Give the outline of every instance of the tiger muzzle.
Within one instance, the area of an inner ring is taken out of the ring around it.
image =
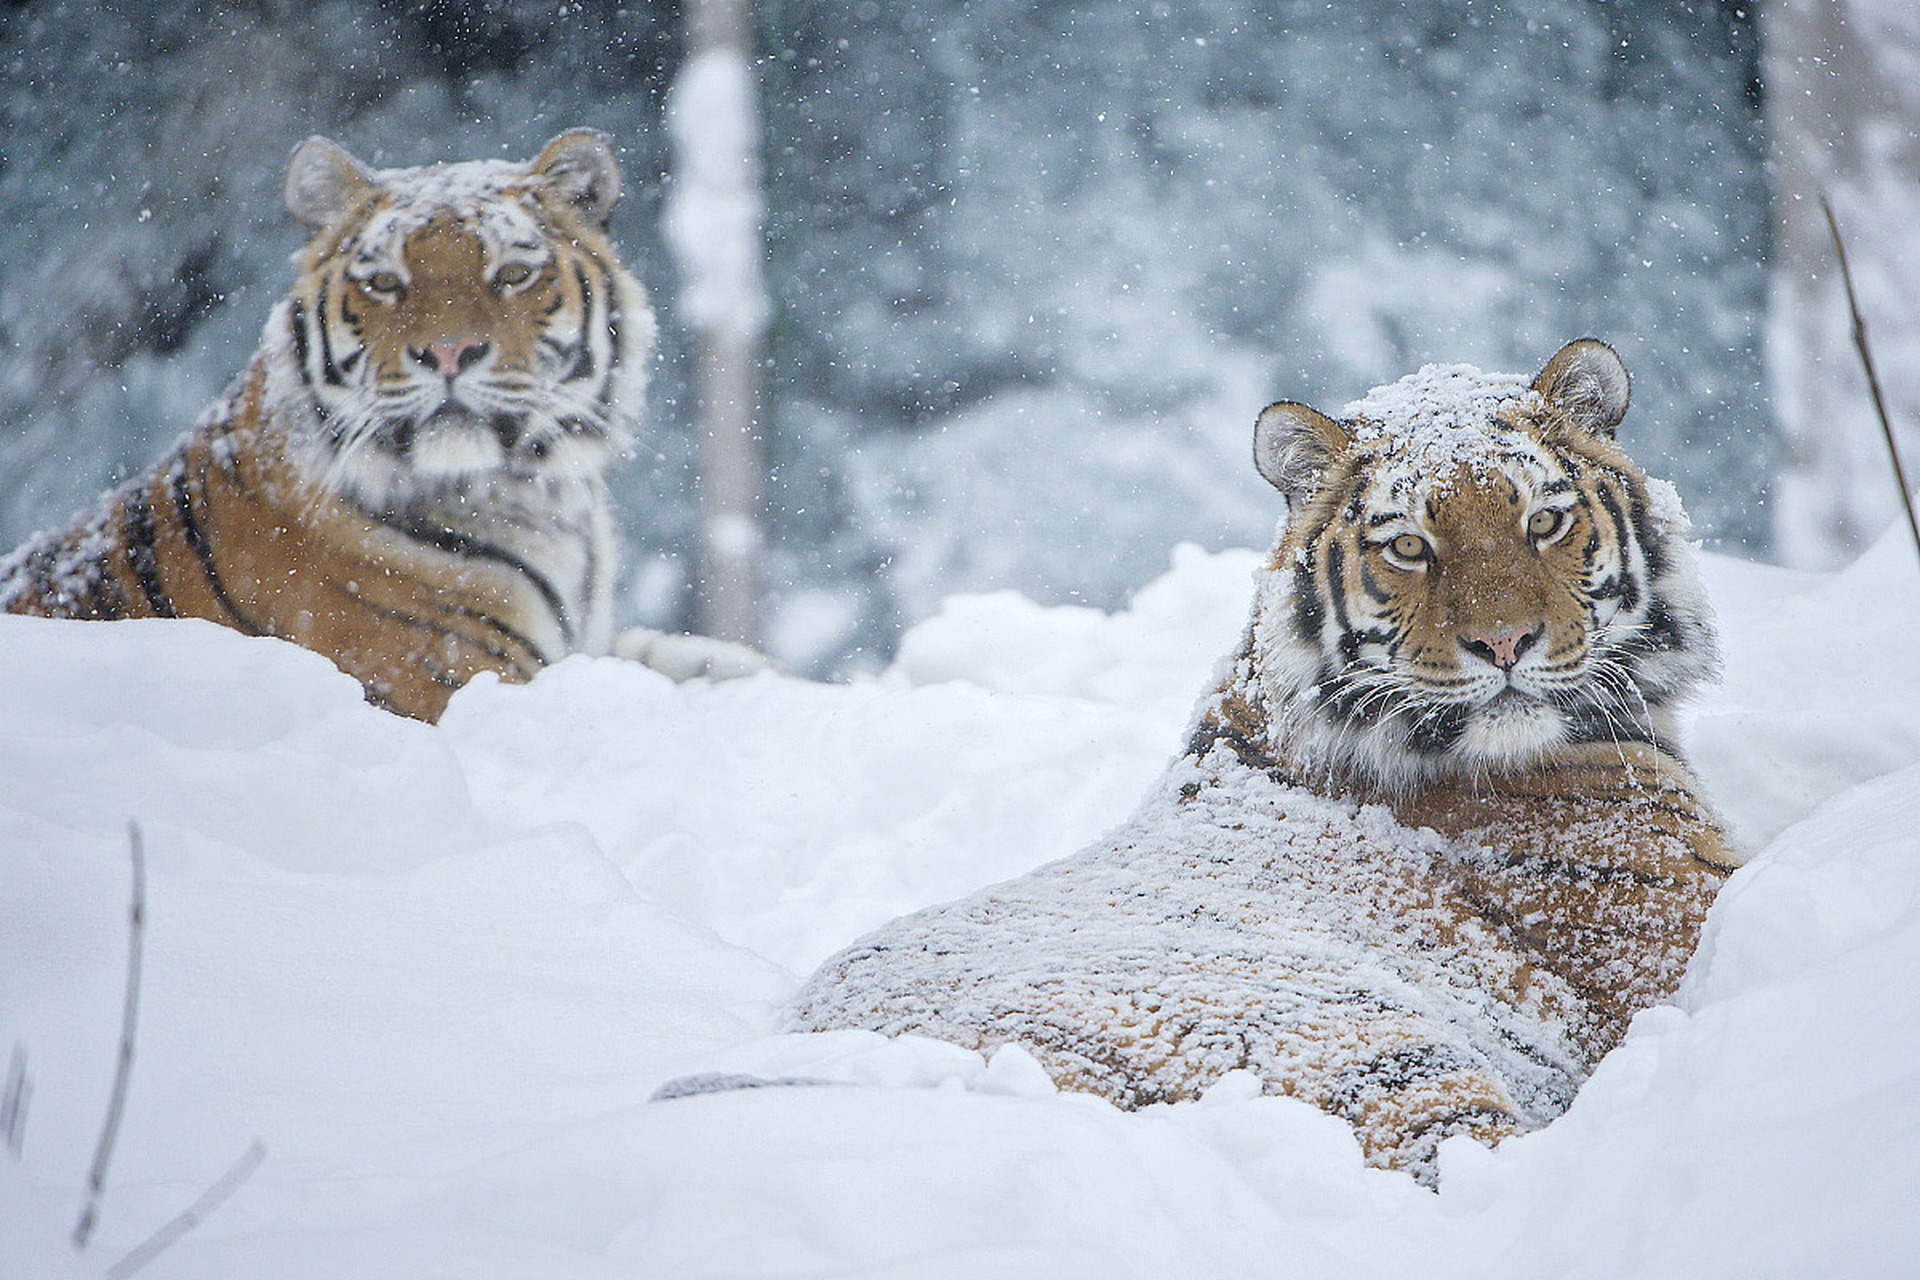
[[[1522,657],[1536,645],[1544,633],[1544,624],[1539,624],[1530,630],[1510,629],[1494,634],[1463,637],[1460,642],[1464,649],[1490,663],[1503,672],[1510,673]]]

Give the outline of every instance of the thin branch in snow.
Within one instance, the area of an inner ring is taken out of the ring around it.
[[[264,1144],[256,1138],[233,1166],[185,1209],[105,1272],[106,1280],[124,1280],[138,1271],[192,1230],[219,1208],[260,1165],[267,1153]]]
[[[126,1090],[132,1064],[140,985],[145,903],[145,865],[142,835],[137,822],[129,822],[129,835],[132,882],[127,974],[119,1054],[106,1119],[88,1179],[88,1197],[72,1236],[75,1250],[84,1250],[96,1224],[105,1177],[125,1106]]]
[[[1843,284],[1851,315],[1853,341],[1862,361],[1871,397],[1883,431],[1894,474],[1916,548],[1920,553],[1920,518],[1916,518],[1911,489],[1906,478],[1892,426],[1868,343],[1864,321],[1853,284],[1848,258],[1831,203],[1823,190],[1818,196],[1832,236],[1841,271]]]
[[[27,1056],[24,1044],[16,1043],[13,1049],[4,1091],[0,1093],[0,1142],[4,1142],[8,1154],[17,1160],[21,1155],[27,1106],[31,1098],[32,1086],[26,1070]]]

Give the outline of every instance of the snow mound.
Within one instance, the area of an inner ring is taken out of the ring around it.
[[[0,1277],[98,1275],[209,1186],[257,1136],[268,1157],[229,1202],[140,1277],[774,1277],[1483,1276],[1904,1277],[1920,1266],[1920,1015],[1905,997],[1920,975],[1920,673],[1907,660],[1920,609],[1912,549],[1891,538],[1845,574],[1813,577],[1707,557],[1727,647],[1728,681],[1695,709],[1694,763],[1753,859],[1723,891],[1680,1005],[1643,1015],[1555,1123],[1494,1150],[1448,1143],[1439,1195],[1363,1164],[1349,1127],[1232,1072],[1198,1101],[1131,1112],[1051,1088],[1030,1056],[856,1033],[781,1035],[776,1018],[804,971],[876,924],[1069,855],[1121,821],[1175,752],[1186,708],[1245,626],[1251,557],[1190,553],[1122,615],[1039,609],[1002,596],[955,602],[886,677],[835,687],[766,677],[684,687],[615,659],[569,659],[527,686],[471,685],[433,727],[367,708],[355,683],[304,651],[191,622],[84,624],[0,617],[0,1053],[22,1046],[32,1086],[17,1157],[0,1148]],[[125,969],[128,818],[142,822],[150,867],[141,1017],[128,1100],[93,1249],[76,1259],[67,1244],[111,1084]],[[763,1088],[650,1100],[670,1080],[717,1073],[840,1080],[839,1087]]]

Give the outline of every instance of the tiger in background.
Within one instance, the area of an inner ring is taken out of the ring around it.
[[[1588,339],[1567,345],[1534,380],[1437,365],[1371,393],[1336,420],[1298,403],[1270,405],[1255,426],[1256,466],[1285,497],[1289,513],[1259,574],[1250,625],[1219,686],[1202,698],[1188,748],[1126,825],[1087,850],[969,898],[898,919],[830,960],[804,985],[789,1014],[792,1030],[856,1028],[931,1036],[985,1051],[1016,1042],[1033,1052],[1061,1087],[1096,1093],[1126,1108],[1193,1098],[1234,1069],[1351,1121],[1368,1161],[1434,1181],[1438,1143],[1456,1133],[1492,1141],[1550,1121],[1639,1009],[1667,998],[1682,977],[1710,902],[1737,859],[1674,743],[1675,706],[1718,669],[1715,634],[1676,496],[1643,474],[1613,439],[1628,402],[1628,375],[1610,347]]]
[[[636,629],[615,639],[612,606],[615,560],[606,470],[632,442],[654,346],[656,323],[643,286],[620,264],[605,228],[623,184],[607,138],[579,129],[554,137],[530,164],[483,161],[373,171],[329,139],[312,137],[293,151],[285,181],[286,209],[310,230],[291,293],[272,310],[254,360],[162,461],[65,530],[37,536],[0,563],[0,610],[68,619],[203,617],[252,635],[277,636],[321,653],[361,681],[370,702],[416,719],[437,720],[453,692],[481,671],[519,682],[567,654],[621,652],[677,676],[743,674],[769,664],[740,645]]]

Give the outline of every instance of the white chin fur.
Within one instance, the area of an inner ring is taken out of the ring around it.
[[[1370,792],[1405,795],[1445,779],[1479,776],[1529,764],[1564,739],[1565,720],[1558,710],[1541,703],[1513,703],[1473,717],[1459,741],[1443,755],[1415,752],[1404,746],[1405,725],[1397,719],[1358,724],[1330,722],[1318,709],[1296,703],[1296,717],[1283,727],[1280,736],[1287,744],[1286,754],[1296,767],[1325,774]]]
[[[1559,710],[1536,700],[1507,699],[1483,709],[1472,716],[1457,746],[1457,753],[1466,764],[1491,769],[1524,764],[1565,739],[1566,719]]]
[[[412,470],[422,478],[437,479],[466,476],[499,469],[506,463],[506,456],[497,439],[488,434],[470,430],[427,430],[414,439],[408,461]]]
[[[388,508],[422,495],[494,480],[538,485],[595,483],[617,456],[605,439],[562,436],[549,438],[549,448],[536,460],[523,450],[509,454],[489,431],[441,429],[420,432],[404,458],[366,443],[342,457],[315,443],[299,453],[300,464],[307,475],[332,491],[347,494],[374,508]]]

